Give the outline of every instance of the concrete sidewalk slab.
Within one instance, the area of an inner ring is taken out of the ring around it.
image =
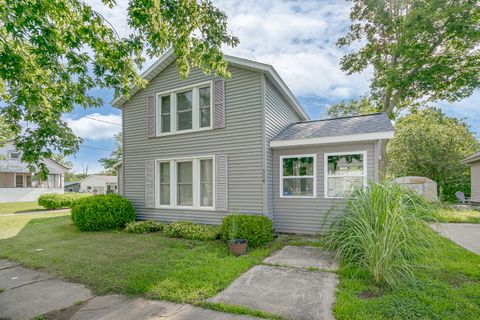
[[[19,265],[19,264],[13,261],[5,260],[0,259],[0,270],[13,267]]]
[[[49,275],[43,272],[27,269],[20,266],[16,266],[0,270],[0,288],[4,290],[8,290],[36,282],[49,279]]]
[[[441,223],[437,224],[432,224],[431,227],[437,232],[453,241],[459,245],[475,253],[480,254],[480,224],[453,223]]]
[[[237,279],[224,291],[208,301],[214,302],[246,306],[252,309],[260,310],[281,316],[287,319],[333,319],[332,310],[335,288],[338,282],[336,274],[326,272],[310,271],[294,268],[288,268],[260,265],[252,268]]]
[[[317,268],[322,270],[333,271],[338,270],[338,264],[332,254],[322,249],[322,248],[306,246],[287,246],[273,255],[264,259],[264,263],[289,267],[306,268]]]
[[[37,316],[69,307],[80,301],[86,301],[92,297],[92,292],[83,285],[74,283],[70,283],[58,280],[43,280],[9,290],[0,293],[0,319],[4,318],[8,319],[23,320],[31,319]]]
[[[190,305],[173,303],[164,301],[156,301],[141,299],[128,299],[123,296],[117,295],[110,295],[96,297],[85,303],[71,318],[71,320],[88,320],[92,319],[113,320],[134,320],[153,319],[176,320],[250,320],[255,319],[250,317],[235,315],[194,307]]]

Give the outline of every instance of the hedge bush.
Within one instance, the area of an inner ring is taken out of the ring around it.
[[[249,246],[254,247],[258,245],[266,243],[274,239],[273,224],[271,220],[266,216],[246,215],[230,215],[222,219],[221,233],[223,240],[242,239],[247,240]]]
[[[164,230],[164,234],[169,237],[182,238],[196,240],[213,240],[219,238],[220,234],[220,229],[216,226],[212,226],[196,224],[188,221],[183,221],[179,222],[176,222],[165,226]]]
[[[67,193],[63,194],[45,194],[41,195],[38,199],[38,204],[50,210],[55,209],[66,208],[70,208],[73,202],[79,199],[91,196],[91,194],[75,193]]]
[[[80,199],[74,202],[72,206],[72,210],[71,214],[73,222],[81,231],[99,231],[111,229],[123,229],[127,223],[135,221],[136,215],[133,207],[129,200],[115,194],[109,194],[107,195],[97,195]]]
[[[157,221],[147,220],[148,221],[143,221],[131,222],[126,225],[125,231],[130,233],[143,234],[155,232],[162,232],[165,226],[164,224]]]

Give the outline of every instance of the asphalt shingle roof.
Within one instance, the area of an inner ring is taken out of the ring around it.
[[[371,133],[395,131],[389,117],[384,113],[376,113],[372,114],[337,118],[300,122],[292,124],[277,135],[272,141],[292,140],[329,137]]]

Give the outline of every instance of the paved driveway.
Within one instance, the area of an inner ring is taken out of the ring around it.
[[[433,224],[432,228],[441,234],[450,239],[459,245],[475,253],[480,254],[480,224],[449,223]]]

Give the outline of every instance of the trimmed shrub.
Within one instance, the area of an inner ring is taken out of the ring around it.
[[[219,228],[216,226],[203,225],[199,224],[195,224],[189,221],[180,221],[165,226],[164,230],[164,234],[169,237],[189,239],[196,240],[214,240],[219,238],[220,232]]]
[[[135,221],[136,215],[133,207],[129,200],[115,194],[110,194],[108,195],[97,195],[80,199],[74,202],[72,206],[72,210],[71,214],[73,222],[81,231],[99,231],[113,229],[123,229],[127,223]]]
[[[398,280],[412,277],[412,268],[417,257],[424,252],[424,249],[430,246],[432,232],[425,221],[431,216],[433,209],[426,199],[407,188],[390,182],[384,183],[371,183],[367,189],[358,189],[353,192],[352,197],[347,199],[345,211],[326,236],[326,243],[328,248],[335,251],[340,257],[343,263],[353,265],[367,271],[377,284],[395,285]]]
[[[38,204],[50,210],[55,209],[66,208],[70,208],[73,202],[79,199],[91,196],[91,194],[77,193],[67,193],[63,194],[44,194],[39,196],[38,200]]]
[[[130,233],[143,234],[163,231],[163,230],[165,226],[164,224],[157,221],[149,220],[145,221],[143,221],[131,222],[126,225],[125,231]]]
[[[221,232],[223,240],[243,239],[248,241],[248,245],[252,247],[266,243],[274,239],[273,224],[271,220],[266,216],[246,215],[230,215],[222,219]]]

